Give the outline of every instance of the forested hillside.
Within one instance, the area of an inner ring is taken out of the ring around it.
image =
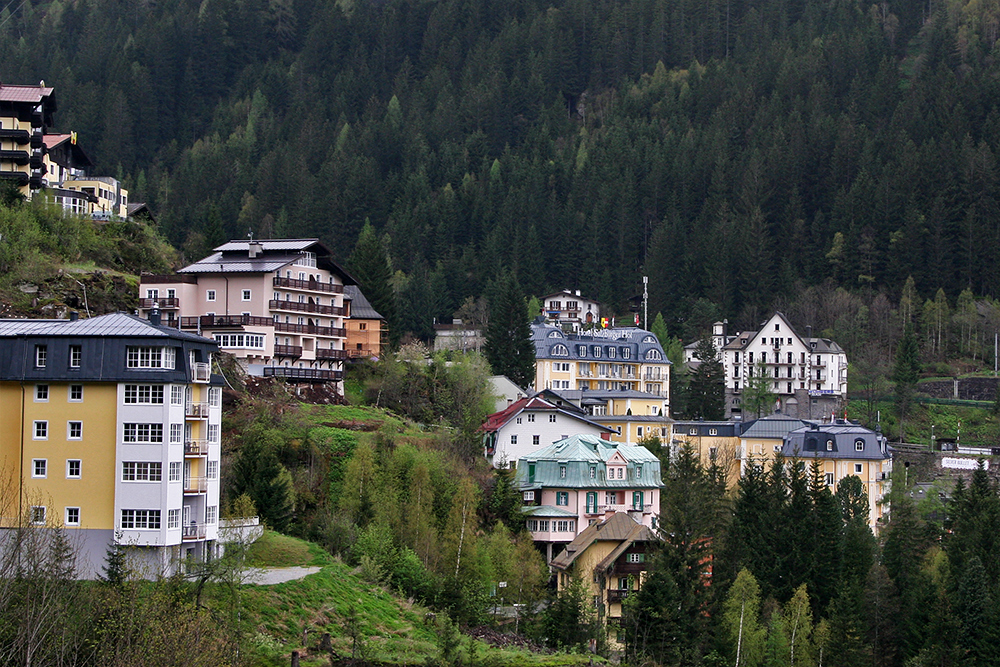
[[[0,14],[0,71],[6,83],[45,82],[57,88],[59,130],[73,129],[103,171],[124,177],[135,201],[148,200],[168,237],[194,255],[226,236],[317,235],[348,257],[366,217],[389,238],[393,268],[405,272],[407,297],[423,305],[415,311],[449,318],[467,295],[480,295],[499,264],[513,268],[529,294],[557,287],[577,287],[620,310],[650,274],[651,308],[681,322],[698,296],[714,301],[723,313],[750,323],[777,298],[829,280],[850,290],[885,290],[894,304],[908,274],[924,299],[941,289],[953,300],[964,287],[979,295],[1000,296],[997,154],[1000,124],[996,50],[1000,16],[994,4],[954,0],[870,2],[794,0],[572,0],[488,2],[481,0],[202,0],[60,0],[9,5]]]

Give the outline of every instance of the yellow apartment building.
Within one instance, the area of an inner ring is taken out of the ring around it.
[[[78,575],[90,579],[99,574],[107,551],[112,545],[125,546],[131,567],[141,576],[154,577],[178,571],[186,560],[211,558],[218,548],[221,399],[221,377],[211,373],[212,355],[218,348],[214,341],[159,325],[158,312],[149,321],[119,313],[89,319],[47,320],[0,320],[0,465],[2,530],[25,520],[40,527],[64,527],[78,550]]]

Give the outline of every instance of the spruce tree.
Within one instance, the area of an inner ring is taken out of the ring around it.
[[[519,387],[527,388],[534,384],[534,371],[535,357],[525,300],[516,278],[508,272],[504,272],[494,283],[491,289],[489,322],[486,329],[484,352],[494,374],[506,376]]]
[[[717,352],[710,338],[704,338],[699,343],[694,355],[700,364],[691,374],[688,386],[688,404],[687,409],[690,417],[695,419],[720,420],[724,418],[725,410],[725,389],[724,385],[725,375],[723,366],[717,357]]]
[[[390,336],[394,336],[394,327],[397,323],[395,315],[395,298],[392,287],[392,272],[384,241],[380,239],[367,217],[358,239],[356,245],[348,261],[349,272],[358,280],[360,289],[374,309],[385,318],[389,326]]]

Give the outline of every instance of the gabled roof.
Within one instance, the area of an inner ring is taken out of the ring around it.
[[[46,98],[51,97],[54,89],[51,87],[46,87],[42,85],[18,85],[0,84],[0,102],[37,103],[41,102]]]
[[[606,520],[592,525],[583,531],[557,556],[552,560],[551,566],[564,571],[570,568],[578,557],[597,541],[617,541],[621,543],[597,567],[604,570],[611,566],[617,558],[635,542],[650,542],[656,539],[652,531],[647,527],[640,524],[623,512],[617,512]]]
[[[345,285],[344,290],[344,297],[351,301],[351,319],[372,319],[385,320],[370,304],[357,285]]]
[[[480,430],[486,432],[494,432],[500,429],[518,415],[526,411],[543,411],[561,414],[579,422],[588,424],[602,431],[607,430],[605,426],[579,415],[577,410],[571,410],[558,406],[535,395],[517,400],[505,409],[487,416],[486,420]]]
[[[95,166],[92,160],[86,154],[78,144],[74,142],[72,134],[67,133],[65,134],[47,134],[43,136],[43,143],[54,162],[60,154],[69,157],[72,164],[62,166],[70,166],[75,168],[90,167]]]
[[[565,289],[560,291],[551,293],[541,297],[540,301],[544,301],[552,297],[567,297],[573,299],[577,299],[594,303],[597,303],[597,301],[588,297],[579,295],[574,291],[567,289]]]

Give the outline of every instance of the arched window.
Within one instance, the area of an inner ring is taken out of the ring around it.
[[[562,334],[558,331],[554,330],[549,333],[547,337],[550,338],[561,338]]]
[[[658,349],[651,349],[646,352],[645,359],[648,360],[662,360],[662,356]]]
[[[655,344],[657,342],[654,336],[648,335],[649,336],[645,336],[642,340],[643,343],[651,344]]]
[[[569,356],[568,348],[563,344],[555,344],[551,349],[551,354],[554,356]]]

